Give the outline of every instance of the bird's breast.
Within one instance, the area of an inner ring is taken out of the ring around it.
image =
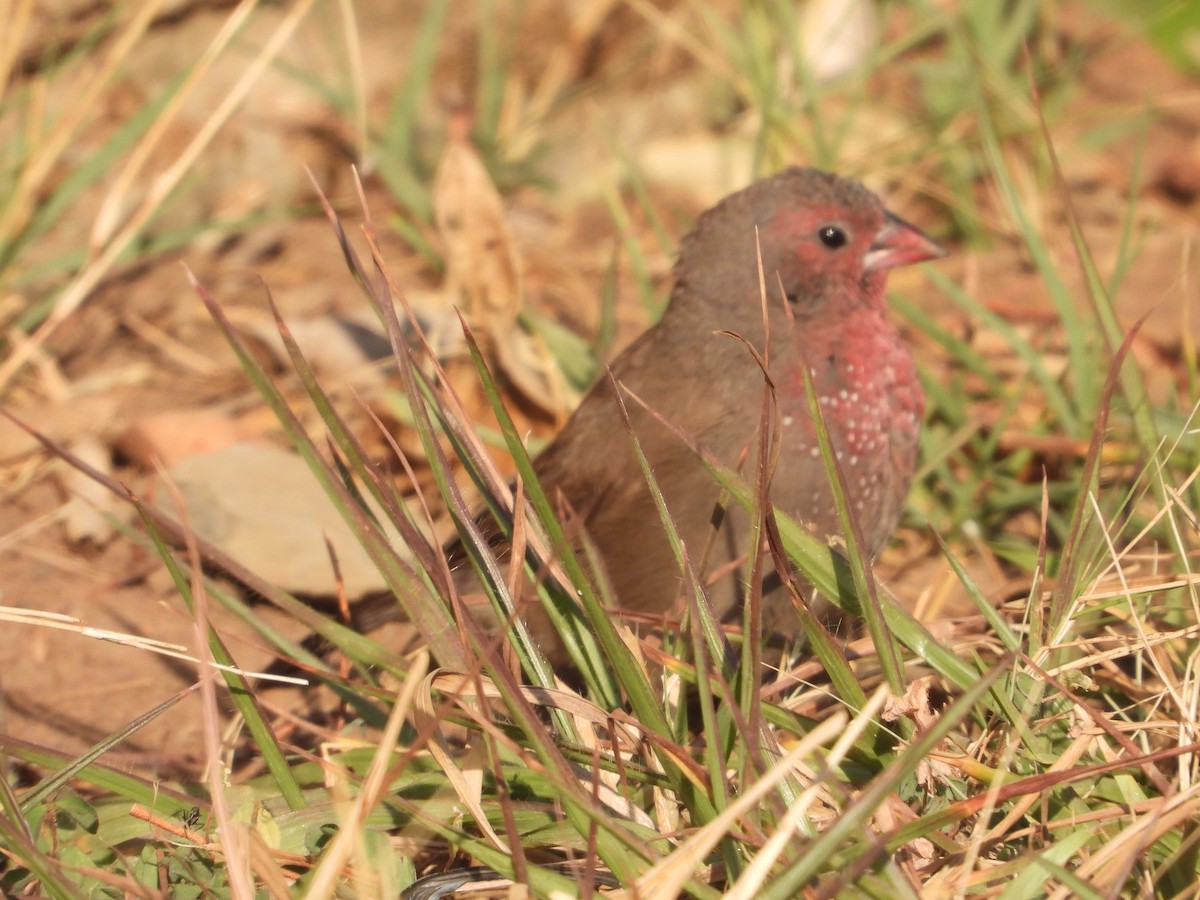
[[[874,553],[891,532],[900,514],[915,469],[924,398],[911,354],[885,316],[872,310],[850,318],[833,333],[810,335],[801,350],[810,370],[813,384],[853,509]],[[776,380],[782,430],[781,457],[774,484],[784,486],[775,499],[792,515],[824,532],[840,531],[810,411],[799,356],[793,353]]]

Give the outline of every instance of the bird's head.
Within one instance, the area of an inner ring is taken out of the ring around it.
[[[736,319],[758,313],[760,256],[769,300],[775,307],[781,290],[799,319],[836,313],[858,304],[883,304],[887,270],[945,255],[943,249],[913,226],[886,211],[876,196],[860,184],[812,168],[791,168],[741,190],[701,216],[693,232],[682,243],[676,272],[681,291],[715,313]]]

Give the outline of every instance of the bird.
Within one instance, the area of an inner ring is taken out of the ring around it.
[[[706,561],[709,599],[718,619],[735,616],[747,591],[748,515],[731,508],[714,528],[721,490],[696,454],[673,428],[683,432],[717,461],[733,468],[760,437],[764,378],[771,384],[777,410],[778,454],[767,493],[773,505],[821,537],[834,541],[843,531],[810,409],[803,369],[806,365],[868,557],[875,558],[898,524],[916,467],[925,400],[913,356],[887,312],[886,281],[891,269],[945,256],[942,246],[892,212],[863,184],[816,168],[790,167],[735,192],[700,215],[679,248],[669,300],[661,318],[611,362],[611,379],[599,379],[534,463],[539,482],[600,562],[592,578],[607,585],[621,611],[631,618],[669,620],[683,597],[683,578],[621,414],[612,384],[637,401],[625,403],[633,429],[690,559]],[[553,664],[567,663],[562,646],[531,591],[520,599],[531,632]],[[764,617],[764,630],[787,638],[800,633],[800,621],[787,595],[777,588]],[[454,577],[459,591],[480,600],[478,575],[461,564]],[[461,563],[461,546],[450,555]]]

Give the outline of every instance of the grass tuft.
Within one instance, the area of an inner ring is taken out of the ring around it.
[[[1195,641],[1200,624],[1196,537],[1195,358],[1184,340],[1175,396],[1162,400],[1146,375],[1143,333],[1117,315],[1139,249],[1148,118],[1113,216],[1117,250],[1102,260],[1072,184],[1071,105],[1088,47],[1060,47],[1055,11],[1030,0],[1006,4],[870,4],[885,25],[875,49],[832,78],[808,59],[800,10],[792,3],[582,4],[570,14],[568,34],[531,76],[519,52],[522,19],[486,2],[476,14],[505,24],[471,33],[478,59],[470,112],[450,111],[490,177],[518,207],[541,181],[541,153],[604,79],[621,80],[604,47],[663,46],[714,103],[705,138],[750,144],[748,177],[797,158],[885,179],[935,218],[966,260],[961,268],[925,272],[925,295],[894,298],[920,347],[929,413],[899,564],[865,560],[816,402],[810,403],[848,536],[843,554],[769,507],[774,408],[764,387],[760,438],[746,476],[714,462],[694,436],[676,433],[760,535],[750,571],[787,559],[803,579],[792,585],[806,641],[800,659],[775,665],[762,648],[761,585],[753,585],[740,628],[714,621],[695,548],[683,546],[632,428],[628,430],[687,588],[682,622],[660,642],[640,641],[614,608],[585,540],[538,483],[509,380],[485,330],[462,322],[464,365],[516,476],[503,476],[447,363],[439,358],[384,250],[393,229],[437,273],[442,265],[430,113],[448,43],[460,37],[453,4],[434,0],[423,7],[403,82],[374,122],[352,58],[347,112],[393,210],[377,221],[365,201],[373,182],[357,182],[361,235],[319,197],[348,273],[378,316],[407,414],[405,435],[383,434],[393,472],[370,454],[357,420],[375,412],[344,405],[317,376],[269,289],[265,299],[288,354],[289,372],[271,373],[234,325],[226,303],[189,271],[188,277],[251,384],[386,580],[382,604],[414,624],[427,647],[403,653],[267,584],[53,440],[41,446],[133,502],[142,527],[134,539],[160,559],[197,624],[196,685],[207,693],[206,780],[162,784],[105,766],[101,758],[179,698],[149,710],[74,758],[0,734],[7,776],[0,780],[0,891],[17,895],[394,896],[421,876],[483,865],[539,896],[592,895],[611,882],[638,897],[1185,895],[1199,877]],[[273,59],[309,5],[300,3],[252,60],[230,98],[146,199],[130,194],[178,101],[245,25],[237,11],[197,66],[62,174],[65,148],[86,120],[42,123],[38,82],[7,93],[1,113],[25,123],[3,167],[12,188],[0,207],[0,283],[17,284],[21,259],[90,190],[113,181],[86,260],[48,306],[22,310],[33,336],[0,366],[4,383],[135,244],[247,86]],[[611,140],[614,179],[599,179],[592,198],[617,235],[601,255],[607,302],[595,344],[536,325],[544,312],[510,309],[511,319],[577,359],[565,383],[579,385],[614,339],[617,290],[654,314],[663,295],[654,260],[672,243],[670,219],[641,160]],[[267,683],[242,670],[205,611],[213,602],[232,612],[338,708],[323,722],[284,714]],[[142,14],[116,14],[42,71],[52,81],[97,55],[111,67],[154,19],[153,4]],[[1020,273],[1004,290],[1037,290],[1040,318],[1020,319],[971,267],[995,252]],[[220,571],[302,624],[323,642],[291,640],[211,574]],[[865,624],[865,637],[831,636],[802,602],[809,587]],[[539,602],[573,672],[547,661],[524,613]],[[961,595],[958,614],[924,622],[896,597]],[[0,35],[0,85],[16,83],[14,45]],[[236,735],[218,736],[220,700],[235,710]],[[434,536],[443,510],[455,529],[449,547]],[[614,381],[612,400],[623,408],[640,401]]]

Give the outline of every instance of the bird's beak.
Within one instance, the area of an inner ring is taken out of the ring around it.
[[[947,251],[917,228],[890,212],[885,212],[885,225],[877,234],[864,258],[864,267],[866,272],[876,272],[947,256]]]

